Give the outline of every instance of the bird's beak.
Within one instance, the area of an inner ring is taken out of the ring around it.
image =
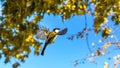
[[[63,35],[67,33],[68,29],[66,28],[64,28],[64,29],[57,33],[57,35]]]

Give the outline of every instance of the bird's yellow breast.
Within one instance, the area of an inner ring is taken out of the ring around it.
[[[50,44],[52,44],[56,38],[57,37],[56,32],[52,31],[53,32],[49,32],[47,36],[47,42]]]

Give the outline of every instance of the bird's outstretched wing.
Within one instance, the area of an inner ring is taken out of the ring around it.
[[[65,28],[58,33],[56,34],[58,35],[62,35],[67,34],[65,33],[69,30],[66,28]]]
[[[47,39],[47,35],[49,31],[49,29],[45,27],[42,27],[37,31],[36,38],[43,40],[46,40]]]

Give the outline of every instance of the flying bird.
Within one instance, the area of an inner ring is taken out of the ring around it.
[[[66,33],[68,29],[66,28],[65,28],[62,30],[59,29],[61,28],[55,28],[50,32],[48,29],[44,28],[46,29],[42,29],[38,31],[37,36],[39,39],[44,40],[45,40],[45,43],[41,53],[42,57],[43,56],[46,48],[48,45],[53,43],[57,37],[58,35],[62,35],[66,34]]]

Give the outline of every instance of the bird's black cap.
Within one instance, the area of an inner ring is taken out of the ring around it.
[[[60,30],[60,28],[54,28],[53,31],[58,30]]]

